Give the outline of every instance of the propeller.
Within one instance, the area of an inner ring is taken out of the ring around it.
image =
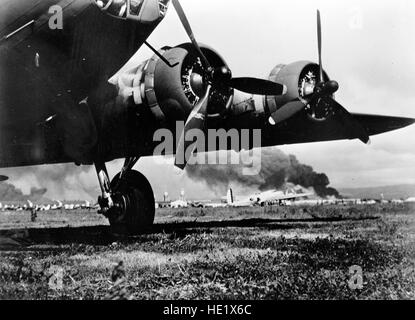
[[[210,84],[207,87],[205,94],[198,102],[192,111],[188,118],[186,122],[180,138],[178,146],[176,151],[175,166],[183,170],[187,163],[188,158],[197,145],[193,145],[193,149],[189,149],[189,145],[193,143],[192,141],[186,141],[186,133],[193,129],[203,129],[205,120],[207,115],[207,108],[209,100],[209,97],[212,87]]]
[[[319,80],[317,84],[314,89],[314,95],[312,101],[324,95],[331,95],[335,93],[339,88],[339,86],[337,82],[333,80],[329,81],[325,81],[323,68],[322,61],[322,38],[321,19],[320,12],[321,11],[317,10],[317,28],[318,48],[319,70]]]
[[[228,85],[240,91],[252,94],[261,95],[267,95],[272,96],[284,94],[287,92],[287,88],[284,86],[275,82],[270,81],[266,80],[248,77],[241,77],[239,78],[233,78],[229,80]]]
[[[318,44],[318,48],[319,68],[319,80],[320,82],[323,81],[324,75],[322,63],[322,38],[321,23],[321,19],[320,12],[321,11],[317,10],[317,32]]]
[[[298,98],[285,104],[273,113],[271,114],[272,122],[273,125],[280,123],[290,118],[305,108],[307,106]]]
[[[0,176],[0,182],[7,181],[9,178],[7,176],[1,175]]]
[[[249,77],[233,78],[231,70],[225,66],[217,68],[213,68],[207,58],[202,51],[194,35],[193,31],[181,5],[179,0],[172,0],[173,5],[184,28],[197,54],[200,58],[204,69],[204,75],[203,79],[207,82],[207,89],[204,97],[200,99],[189,116],[187,120],[178,146],[176,152],[176,158],[175,165],[182,169],[186,166],[187,158],[185,154],[192,150],[186,150],[190,143],[185,142],[186,133],[192,129],[198,129],[203,130],[207,113],[207,106],[209,102],[209,96],[213,87],[218,86],[224,86],[251,94],[274,96],[280,95],[285,93],[287,89],[284,85],[271,81]]]
[[[210,63],[209,62],[206,57],[203,53],[195,37],[189,22],[179,1],[177,0],[172,0],[173,5],[186,32],[192,43],[194,47],[197,51],[200,57],[205,68],[210,69],[211,69]]]
[[[286,91],[286,87],[284,85],[276,83],[272,81],[248,77],[236,78],[232,78],[232,74],[228,67],[222,67],[215,69],[211,67],[211,65],[206,57],[203,53],[195,37],[189,22],[179,1],[180,0],[172,0],[173,5],[185,30],[201,60],[205,69],[207,80],[215,84],[223,84],[233,88],[250,94],[269,95],[281,95]]]
[[[367,143],[369,142],[369,137],[366,130],[362,126],[349,112],[331,97],[339,89],[339,85],[337,81],[331,80],[325,81],[322,60],[322,32],[320,11],[317,9],[317,32],[318,48],[319,70],[319,77],[312,96],[308,104],[313,108],[318,109],[321,103],[325,103],[329,105],[333,113],[344,126],[349,129],[349,134],[352,136],[358,137],[362,142]],[[271,116],[274,124],[277,124],[286,120],[304,109],[307,105],[298,98],[287,103],[276,111]]]

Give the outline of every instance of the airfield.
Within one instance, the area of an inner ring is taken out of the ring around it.
[[[410,203],[390,204],[369,205],[279,206],[243,208],[213,208],[157,209],[154,227],[145,234],[130,238],[121,238],[111,235],[106,219],[91,210],[39,211],[35,222],[31,221],[30,212],[22,211],[0,212],[0,299],[415,299],[415,205]],[[53,285],[53,273],[61,270],[60,286]],[[361,283],[353,271],[361,267]],[[124,266],[116,267],[121,260]]]

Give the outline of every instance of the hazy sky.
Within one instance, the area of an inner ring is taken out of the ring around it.
[[[215,48],[227,61],[235,76],[247,76],[266,77],[275,65],[300,60],[317,61],[316,26],[316,8],[321,9],[323,34],[323,59],[325,69],[332,79],[336,79],[341,86],[335,98],[351,112],[404,116],[415,118],[415,40],[415,0],[359,0],[324,0],[319,1],[301,0],[282,1],[270,0],[209,0],[181,0],[182,6],[186,12],[198,40]],[[300,161],[313,166],[315,170],[327,173],[333,187],[376,186],[403,183],[415,183],[415,125],[395,132],[373,137],[371,146],[367,146],[356,140],[306,144],[280,147],[284,152],[295,154]],[[170,190],[172,197],[176,197],[183,186],[188,193],[201,194],[206,189],[203,183],[192,183],[170,163],[162,163],[149,159],[141,159],[137,167],[148,176],[159,198],[164,190]],[[167,44],[172,46],[189,41],[171,5],[167,15],[148,41],[157,48]],[[53,197],[63,193],[68,197],[79,197],[79,183],[98,190],[95,171],[82,172],[81,181],[65,181],[64,188],[57,193],[49,188],[49,196]],[[8,171],[11,176],[16,172],[16,184],[27,191],[29,185],[40,185],[41,179],[36,175],[18,175],[16,170]],[[138,56],[145,60],[153,54],[143,47]],[[119,169],[121,163],[110,164],[110,171],[114,173]]]

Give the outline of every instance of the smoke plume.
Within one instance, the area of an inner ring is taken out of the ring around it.
[[[0,199],[3,201],[24,201],[28,200],[35,201],[41,200],[45,194],[46,194],[47,190],[46,188],[40,188],[32,187],[30,191],[30,194],[24,194],[21,189],[17,188],[12,184],[5,182],[0,184]]]
[[[47,190],[46,197],[51,199],[68,200],[82,200],[86,199],[91,200],[95,200],[99,192],[99,187],[94,168],[90,166],[84,166],[78,167],[73,164],[60,164],[58,165],[50,165],[27,167],[9,169],[3,171],[10,177],[10,180],[16,188],[16,197],[19,197],[18,193],[30,193],[30,197],[34,198],[38,197],[41,192]]]
[[[186,171],[187,175],[192,179],[196,181],[204,180],[210,189],[218,195],[223,195],[231,185],[235,185],[244,186],[245,189],[254,189],[262,191],[272,189],[282,188],[287,182],[307,188],[313,188],[318,196],[322,197],[333,196],[339,197],[339,193],[333,188],[328,187],[330,182],[326,174],[315,172],[311,166],[301,164],[294,155],[287,155],[277,148],[263,148],[260,155],[261,168],[258,174],[252,176],[243,174],[243,166],[227,164],[223,165],[214,165],[204,164],[188,165]]]
[[[256,176],[243,175],[243,166],[229,164],[223,165],[188,165],[184,175],[177,175],[173,164],[167,161],[159,163],[152,158],[141,159],[136,169],[140,171],[149,179],[157,198],[161,198],[166,190],[173,198],[178,197],[181,189],[185,190],[189,198],[206,199],[225,195],[229,186],[254,192],[258,191],[284,187],[287,182],[307,188],[314,188],[316,194],[322,197],[331,195],[338,196],[338,191],[329,187],[329,179],[325,174],[315,172],[312,167],[299,163],[295,156],[287,155],[277,148],[264,148],[260,154],[253,153],[253,155],[261,158],[254,161],[261,164],[261,170]],[[95,170],[93,166],[84,166],[78,167],[73,164],[63,164],[59,165],[49,165],[19,168],[2,169],[2,173],[10,177],[9,183],[0,183],[0,201],[25,199],[31,199],[35,200],[44,197],[54,200],[84,200],[95,201],[100,192]],[[109,163],[108,168],[110,175],[114,176],[120,169],[122,165],[122,160]],[[227,154],[219,152],[220,157]],[[206,191],[205,183],[209,187]]]

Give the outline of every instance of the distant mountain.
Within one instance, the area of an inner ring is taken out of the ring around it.
[[[381,199],[381,193],[386,200],[397,199],[405,199],[409,197],[415,197],[415,184],[403,184],[401,185],[384,186],[376,187],[348,188],[338,188],[339,193],[344,197],[355,198],[360,198]]]

